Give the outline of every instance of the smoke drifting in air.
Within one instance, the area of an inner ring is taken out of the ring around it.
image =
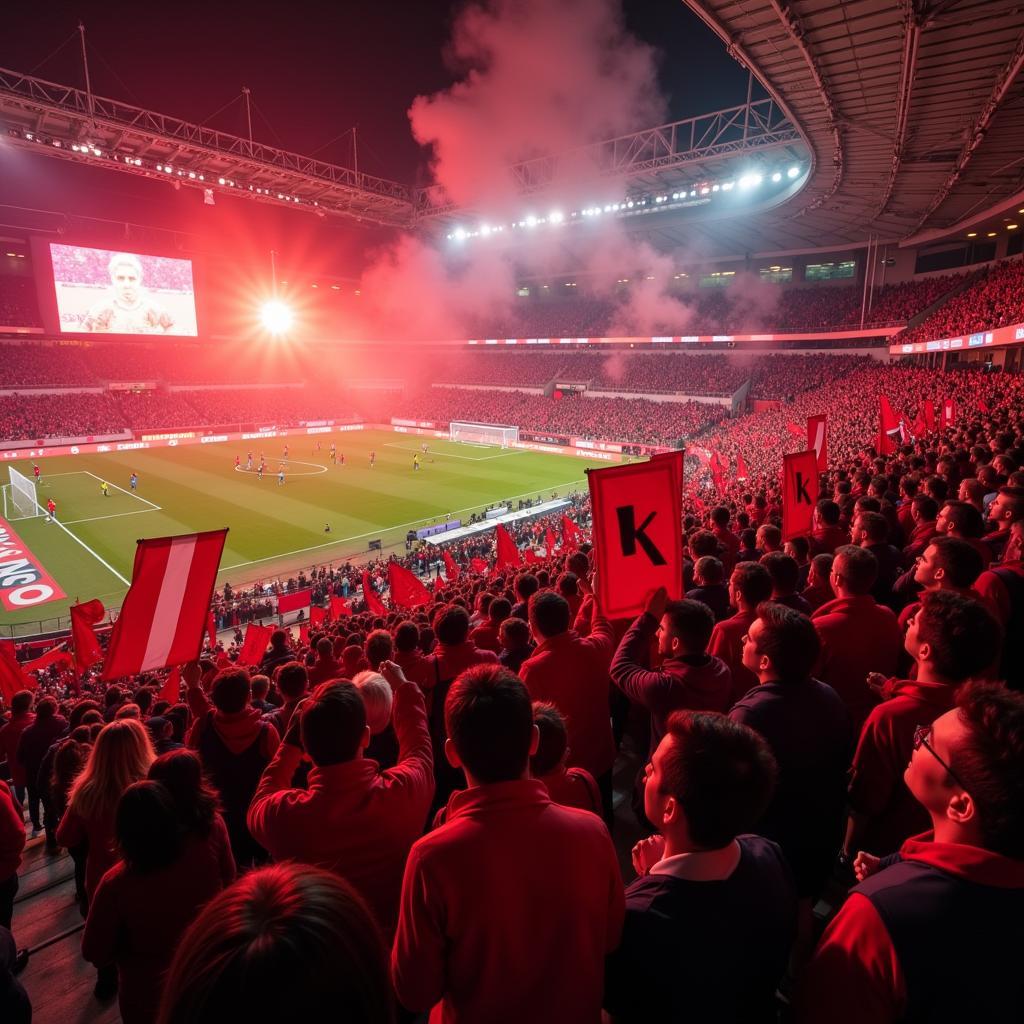
[[[467,6],[455,19],[446,59],[459,78],[449,89],[416,99],[408,110],[413,134],[429,151],[430,166],[437,192],[467,212],[466,225],[520,219],[531,210],[539,216],[564,203],[564,208],[622,196],[624,184],[598,177],[579,150],[590,143],[662,122],[668,107],[657,86],[657,52],[625,31],[620,0],[487,0]],[[609,217],[599,224],[540,229],[510,247],[507,239],[476,238],[459,247],[427,233],[403,239],[380,253],[363,278],[363,293],[375,326],[385,332],[419,338],[467,337],[500,324],[513,331],[516,281],[525,275],[579,272],[576,296],[595,295],[616,306],[612,330],[618,334],[684,333],[694,312],[668,290],[683,254],[664,255],[629,234]],[[538,196],[525,196],[511,166],[520,160],[559,155],[555,185]],[[628,290],[615,288],[623,273],[633,282]]]

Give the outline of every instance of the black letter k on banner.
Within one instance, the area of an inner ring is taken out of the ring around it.
[[[795,475],[796,479],[796,499],[798,503],[812,505],[809,493],[806,488],[806,482],[802,473],[797,471]]]
[[[635,523],[635,506],[621,506],[616,509],[618,520],[620,539],[623,555],[631,556],[636,553],[637,542],[654,565],[665,565],[667,561],[645,532],[658,512],[652,511],[638,528]]]

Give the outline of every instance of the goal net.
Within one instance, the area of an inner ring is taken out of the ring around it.
[[[9,483],[4,489],[4,508],[5,516],[9,521],[34,517],[45,514],[38,502],[35,482],[9,466]]]
[[[507,426],[462,422],[450,422],[450,440],[454,441],[506,447],[519,440],[519,428],[514,426]]]

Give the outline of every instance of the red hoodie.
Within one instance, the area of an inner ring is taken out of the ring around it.
[[[892,1024],[903,1019],[907,995],[904,977],[888,931],[870,899],[854,891],[827,928],[802,976],[796,1003],[798,1024]],[[907,840],[900,851],[902,859],[917,861],[981,885],[1009,889],[1024,889],[1024,862],[972,846],[933,842],[931,831]],[[982,984],[982,979],[957,977],[955,955],[950,956],[950,984]]]
[[[187,690],[187,701],[194,718],[193,724],[188,734],[186,744],[190,749],[198,750],[203,722],[211,711],[214,729],[227,748],[234,754],[239,754],[248,749],[262,731],[261,755],[269,760],[275,752],[280,742],[276,728],[261,729],[262,715],[255,707],[247,706],[238,712],[228,713],[215,709],[201,688],[195,687]]]
[[[16,874],[21,862],[22,855],[26,842],[26,835],[20,807],[16,803],[7,783],[0,780],[0,882],[6,881]]]

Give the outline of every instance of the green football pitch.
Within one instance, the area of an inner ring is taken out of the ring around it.
[[[126,591],[138,539],[229,527],[219,581],[238,585],[271,578],[303,568],[367,555],[369,541],[380,538],[385,546],[403,550],[406,531],[441,521],[447,513],[462,519],[492,503],[585,488],[585,469],[608,464],[559,454],[474,446],[431,438],[420,471],[413,471],[413,458],[424,438],[382,430],[269,439],[263,447],[268,467],[263,479],[233,465],[237,454],[244,465],[250,449],[259,460],[260,442],[245,441],[42,459],[38,503],[55,499],[60,526],[40,517],[12,521],[12,527],[68,597],[12,613],[0,607],[0,623],[18,627],[15,632],[34,632],[41,620],[66,615],[69,603],[96,597],[116,608]],[[331,464],[328,450],[333,440],[345,457],[344,466]],[[277,476],[286,443],[290,452],[283,486]],[[31,478],[31,460],[8,463]],[[138,490],[130,491],[130,473],[138,474]],[[376,466],[369,466],[369,451],[376,450]],[[109,483],[108,497],[100,491],[103,480]]]

